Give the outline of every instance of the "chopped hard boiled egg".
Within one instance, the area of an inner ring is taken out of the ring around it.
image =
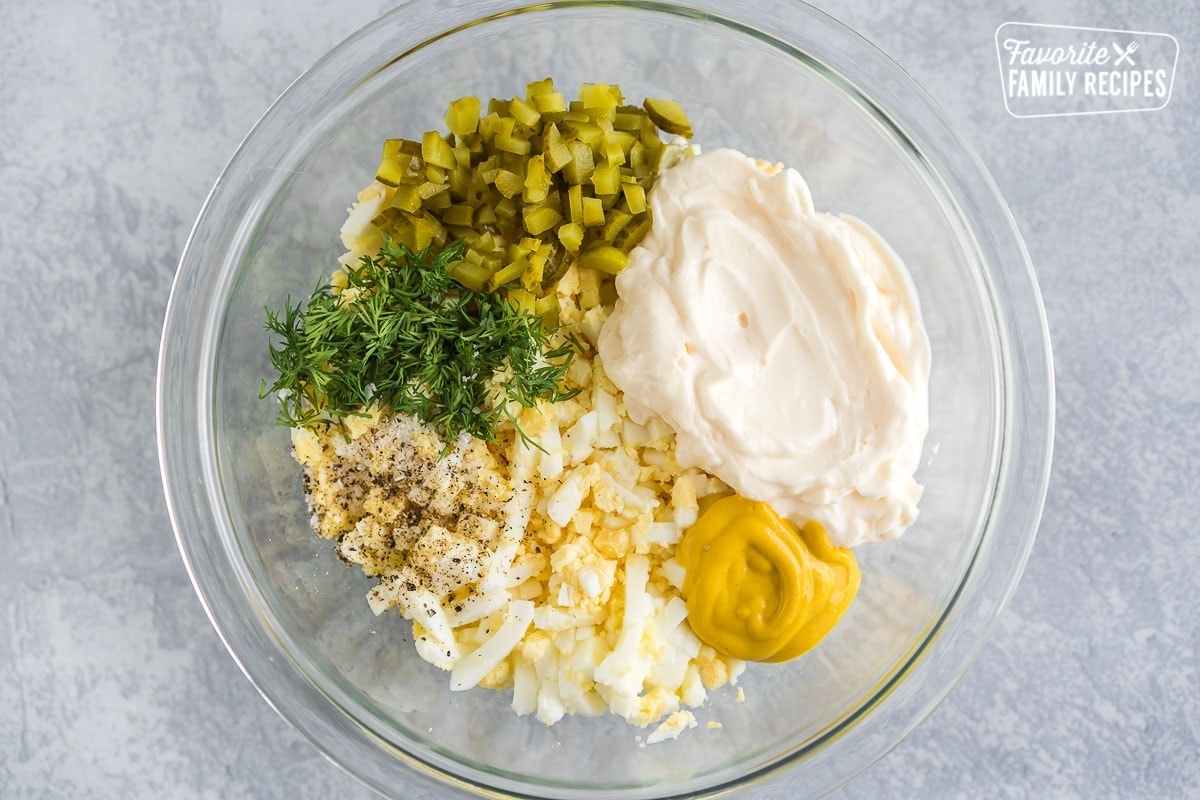
[[[593,346],[573,362],[567,381],[580,392],[568,401],[511,409],[531,444],[509,431],[500,442],[490,444],[462,436],[442,459],[443,444],[429,428],[410,419],[375,416],[354,426],[349,443],[335,429],[322,434],[299,430],[293,436],[297,459],[305,466],[305,484],[315,526],[326,537],[338,540],[338,553],[380,580],[367,597],[377,615],[395,606],[412,621],[417,652],[424,660],[450,673],[450,689],[511,688],[513,711],[551,725],[567,714],[596,715],[610,711],[641,727],[662,722],[645,740],[648,744],[671,739],[697,723],[687,708],[702,704],[711,690],[735,681],[745,665],[702,644],[686,622],[683,568],[673,555],[684,529],[696,520],[701,497],[728,490],[721,482],[674,461],[674,434],[662,421],[630,422],[620,393],[608,379]],[[574,267],[558,283],[560,322],[587,332],[586,321],[597,331],[606,313],[599,304],[580,309],[580,279]],[[353,215],[344,231],[353,246]],[[359,204],[374,202],[366,191]]]

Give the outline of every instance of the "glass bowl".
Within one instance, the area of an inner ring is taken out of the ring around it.
[[[1015,225],[985,170],[928,97],[894,63],[835,20],[798,2],[561,2],[524,5],[508,0],[453,3],[410,0],[337,46],[282,95],[249,134],[214,186],[183,254],[167,312],[160,358],[157,413],[161,467],[173,525],[196,590],[227,647],[267,700],[335,762],[381,793],[395,797],[440,796],[450,785],[490,796],[581,798],[617,793],[629,798],[713,796],[786,774],[788,796],[821,795],[842,784],[897,743],[943,698],[977,655],[1018,580],[1037,529],[1049,470],[1054,398],[1048,336],[1037,286]],[[677,740],[642,748],[635,729],[616,717],[565,719],[551,728],[511,713],[509,692],[449,692],[447,676],[415,656],[407,623],[395,612],[376,619],[363,598],[371,584],[311,531],[287,430],[275,427],[276,404],[257,399],[261,378],[270,374],[263,310],[306,295],[337,266],[339,227],[357,191],[371,181],[382,139],[439,127],[446,103],[465,94],[508,97],[546,75],[569,93],[586,81],[618,82],[628,97],[665,96],[682,102],[705,149],[728,146],[797,168],[809,182],[818,208],[857,215],[879,231],[907,263],[918,289],[932,348],[930,430],[918,478],[926,485],[918,521],[900,541],[859,548],[863,590],[845,619],[818,649],[789,665],[751,665],[738,686],[717,691],[697,714],[702,724]]]

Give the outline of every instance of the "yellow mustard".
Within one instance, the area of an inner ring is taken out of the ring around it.
[[[699,519],[684,533],[675,555],[686,571],[683,592],[687,605],[689,623],[698,637],[723,655],[746,660],[777,662],[793,659],[812,648],[832,629],[854,599],[862,577],[852,550],[833,545],[821,524],[811,520],[800,529],[779,515],[768,503],[749,500],[737,495],[727,495],[703,506]]]

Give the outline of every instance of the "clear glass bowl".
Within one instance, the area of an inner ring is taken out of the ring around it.
[[[986,172],[928,97],[894,63],[833,19],[797,2],[564,2],[524,6],[509,0],[452,4],[412,0],[360,31],[323,58],[274,104],[242,144],[212,190],[181,259],[163,333],[158,390],[159,447],[166,493],[178,541],[201,601],[233,656],[271,704],[337,764],[385,795],[408,798],[443,794],[449,784],[492,796],[581,798],[619,791],[629,799],[715,795],[787,772],[788,796],[824,795],[897,744],[944,697],[981,648],[1018,579],[1037,529],[1049,470],[1054,399],[1048,337],[1036,283],[1014,223]],[[732,687],[717,691],[699,715],[702,725],[674,741],[640,748],[634,730],[615,717],[566,719],[551,728],[511,713],[509,692],[449,693],[446,675],[415,657],[407,624],[395,613],[375,619],[363,599],[370,583],[311,532],[287,431],[274,426],[275,403],[257,400],[260,378],[270,373],[262,310],[305,295],[332,271],[341,249],[336,235],[355,193],[371,180],[382,139],[439,127],[446,102],[461,95],[512,96],[546,75],[570,93],[583,81],[618,82],[629,97],[667,96],[687,107],[703,148],[728,146],[800,169],[821,209],[855,214],[877,229],[906,260],[918,288],[933,351],[929,437],[919,478],[926,484],[918,523],[898,542],[861,548],[862,591],[847,617],[817,650],[790,665],[752,665],[740,682],[746,701],[736,703]]]

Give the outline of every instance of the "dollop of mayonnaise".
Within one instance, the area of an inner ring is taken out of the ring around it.
[[[851,217],[815,212],[808,187],[795,170],[766,170],[741,152],[721,148],[679,163],[661,176],[650,197],[652,228],[616,281],[618,299],[597,344],[607,374],[624,393],[627,412],[637,422],[660,415],[677,433],[677,461],[715,474],[746,498],[768,502],[792,521],[818,520],[835,543],[846,547],[898,537],[915,519],[921,488],[914,479],[927,430],[930,350],[912,280],[897,255],[864,223]]]

